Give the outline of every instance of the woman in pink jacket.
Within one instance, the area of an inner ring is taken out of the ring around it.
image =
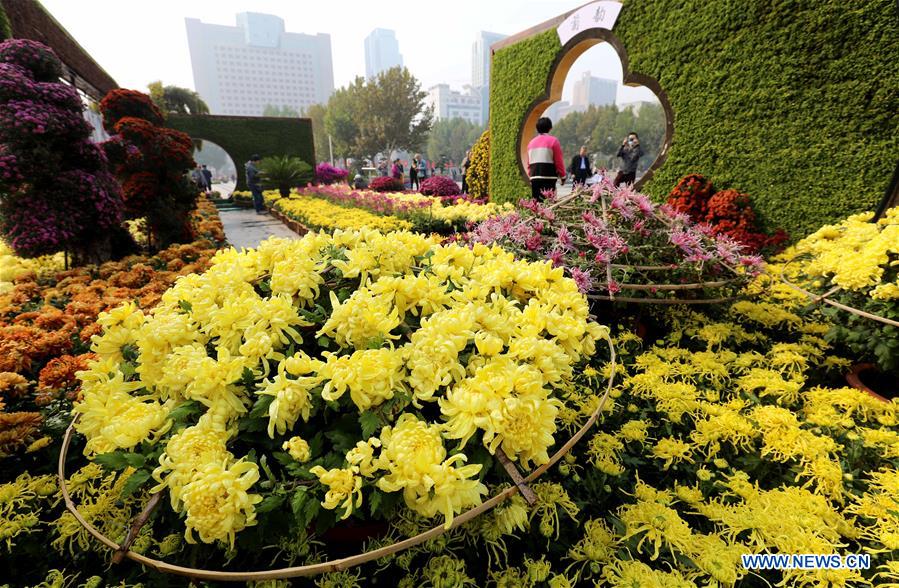
[[[555,193],[556,183],[560,179],[564,182],[566,173],[561,146],[557,138],[548,134],[552,127],[552,120],[546,117],[541,117],[536,124],[537,136],[530,141],[527,148],[527,166],[532,189],[532,196],[535,200],[542,201],[547,191]]]

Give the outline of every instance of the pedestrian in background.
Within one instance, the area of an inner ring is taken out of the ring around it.
[[[410,189],[415,190],[420,189],[420,184],[418,176],[418,163],[420,156],[419,154],[415,154],[410,164]]]
[[[257,214],[261,215],[265,213],[264,201],[263,197],[260,173],[257,165],[261,158],[258,154],[253,154],[245,165],[246,178],[247,184],[252,194],[254,207]]]
[[[532,199],[542,201],[547,193],[555,193],[557,180],[565,180],[566,173],[561,146],[557,138],[549,134],[552,129],[552,120],[546,117],[541,117],[536,124],[537,136],[530,140],[527,149],[527,166],[532,189]]]
[[[617,153],[617,157],[622,158],[622,166],[614,181],[616,187],[623,183],[627,184],[631,184],[635,182],[638,162],[644,153],[640,144],[638,134],[632,131],[624,140]]]
[[[569,171],[573,177],[572,181],[573,185],[580,184],[585,184],[591,174],[592,168],[589,156],[587,154],[587,148],[583,145],[580,149],[579,154],[573,157],[570,164]]]
[[[470,167],[471,163],[470,154],[471,156],[471,151],[466,149],[465,155],[460,165],[462,176],[462,184],[461,189],[463,194],[468,194],[467,172]]]

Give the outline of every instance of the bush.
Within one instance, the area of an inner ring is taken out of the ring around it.
[[[420,193],[424,195],[431,196],[449,197],[456,196],[461,194],[461,190],[457,184],[450,178],[443,176],[432,176],[421,181]]]
[[[76,263],[107,260],[111,255],[110,234],[122,221],[122,197],[118,186],[107,168],[103,154],[90,140],[91,129],[83,116],[81,101],[75,89],[57,81],[62,66],[51,49],[35,41],[15,39],[0,43],[0,195],[0,234],[18,256],[35,257],[64,250],[72,252]]]
[[[471,151],[470,164],[466,176],[467,180],[468,192],[471,197],[478,200],[485,200],[489,198],[490,176],[490,150],[491,146],[490,131],[486,130],[474,144]]]
[[[348,175],[348,171],[339,167],[333,166],[326,162],[322,162],[317,165],[315,169],[315,181],[320,184],[331,184],[345,181]]]
[[[288,197],[291,188],[308,184],[312,179],[312,167],[298,157],[284,156],[265,157],[260,163],[259,168],[262,181],[266,187],[278,189],[282,197]]]
[[[749,251],[754,253],[779,250],[788,239],[787,234],[780,228],[770,236],[760,229],[750,196],[732,189],[724,190],[716,193],[712,184],[707,178],[698,174],[691,174],[681,179],[669,195],[668,202],[676,211],[687,215],[695,222],[704,222],[711,226],[714,234],[727,235],[742,245]]]
[[[159,126],[163,119],[160,111],[147,95],[132,90],[116,89],[107,94],[101,102],[104,125],[114,136],[102,145],[123,186],[127,217],[132,218],[146,218],[154,247],[163,248],[175,243],[194,240],[189,218],[198,194],[187,174],[195,165],[192,155],[193,145],[189,136],[181,132]]]
[[[389,192],[402,191],[404,187],[401,181],[392,177],[382,176],[375,177],[371,182],[368,189],[379,192]]]

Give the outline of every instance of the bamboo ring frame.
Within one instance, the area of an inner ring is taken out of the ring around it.
[[[781,270],[779,278],[784,284],[796,291],[805,295],[817,304],[822,302],[849,313],[887,325],[899,327],[899,321],[897,321],[866,312],[830,299],[829,296],[841,290],[841,287],[835,287],[821,295],[817,295],[791,282],[785,277],[785,273],[788,266],[798,259],[798,255],[786,263]]]
[[[58,463],[58,481],[66,508],[89,534],[110,549],[122,554],[129,559],[157,571],[202,580],[241,582],[307,577],[348,569],[384,557],[389,556],[434,538],[469,521],[500,504],[520,490],[519,484],[513,483],[510,487],[479,505],[455,517],[447,529],[441,524],[417,535],[387,546],[352,556],[320,563],[269,570],[227,572],[178,566],[139,554],[116,543],[104,535],[84,519],[73,502],[68,490],[65,474],[65,463],[78,415],[70,423],[64,436]],[[610,353],[610,374],[606,389],[595,410],[581,428],[572,435],[567,442],[554,453],[547,462],[522,479],[522,484],[533,482],[571,451],[599,419],[613,388],[616,371],[616,355],[611,339],[606,338]]]

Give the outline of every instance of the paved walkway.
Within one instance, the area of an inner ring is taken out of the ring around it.
[[[246,248],[252,248],[258,246],[260,242],[271,236],[283,237],[297,239],[298,235],[289,229],[281,222],[269,214],[259,215],[252,209],[238,209],[234,210],[220,210],[219,212],[228,242],[237,249]]]

